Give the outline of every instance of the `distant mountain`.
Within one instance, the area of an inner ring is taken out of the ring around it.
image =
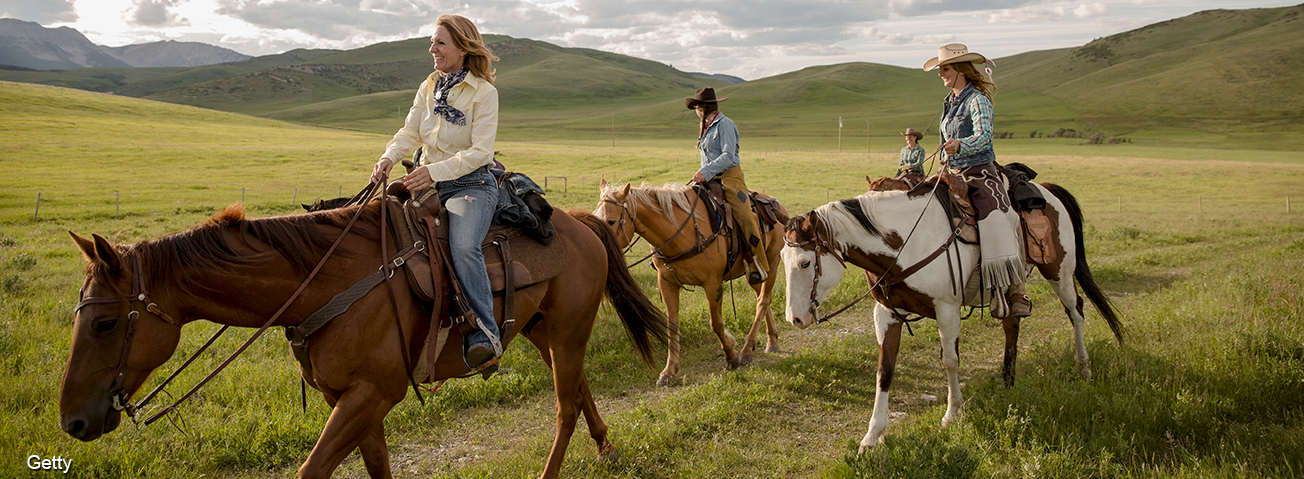
[[[254,57],[228,49],[198,42],[180,42],[169,40],[164,41],[115,47],[100,47],[107,53],[133,67],[193,67],[244,61]]]
[[[57,70],[87,68],[158,67],[190,67],[242,61],[253,57],[227,49],[202,43],[166,41],[116,47],[107,47],[94,44],[78,31],[69,27],[47,28],[33,22],[4,18],[0,22],[0,64],[16,66],[39,70]]]
[[[735,76],[724,74],[712,74],[696,72],[693,72],[692,75],[721,81],[730,84],[742,83],[746,81],[745,79]]]
[[[65,69],[93,67],[127,67],[132,66],[102,50],[100,46],[94,44],[78,31],[68,27],[50,29],[33,22],[4,18],[0,22],[0,64],[17,66],[40,70]]]

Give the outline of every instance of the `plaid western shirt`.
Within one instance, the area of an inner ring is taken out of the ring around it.
[[[923,164],[926,158],[926,153],[924,148],[920,145],[916,144],[914,148],[908,146],[901,149],[898,171],[913,170],[923,174],[924,170]]]
[[[966,98],[966,105],[972,117],[973,129],[973,134],[965,138],[955,138],[961,143],[957,155],[960,156],[973,155],[992,148],[992,144],[994,117],[994,110],[990,99],[985,95],[975,91]],[[952,139],[947,137],[948,128],[950,117],[943,117],[940,129],[943,137],[943,142]],[[967,85],[966,89],[972,89],[973,85]]]

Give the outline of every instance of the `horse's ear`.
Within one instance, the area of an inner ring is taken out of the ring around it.
[[[599,191],[605,190],[607,185],[605,178],[601,178],[600,181],[599,187]]]
[[[97,234],[93,234],[95,252],[98,260],[116,271],[121,269],[121,260],[119,255],[112,245],[105,239]]]
[[[621,195],[623,197],[628,197],[629,194],[631,189],[632,184],[631,183],[627,183],[623,189]]]
[[[93,261],[97,258],[96,251],[95,242],[91,240],[81,237],[70,230],[68,232],[72,239],[79,248],[87,261]]]
[[[873,181],[869,176],[865,176],[865,179],[869,188],[872,190],[873,186]]]

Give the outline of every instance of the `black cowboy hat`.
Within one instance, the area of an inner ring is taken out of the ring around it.
[[[693,97],[685,98],[685,102],[687,109],[694,109],[699,103],[716,103],[727,100],[727,97],[721,97],[717,99],[713,87],[704,87],[698,89]]]

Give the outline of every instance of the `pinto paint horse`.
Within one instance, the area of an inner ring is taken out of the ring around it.
[[[71,352],[60,390],[60,423],[66,433],[85,442],[95,439],[119,426],[124,405],[153,371],[174,355],[183,325],[200,319],[240,327],[259,327],[271,317],[338,238],[341,246],[321,264],[321,272],[273,325],[296,325],[358,279],[376,271],[381,261],[380,201],[365,205],[294,216],[247,219],[241,206],[233,206],[188,231],[129,245],[114,245],[95,234],[91,240],[71,235],[89,262],[74,325]],[[569,267],[557,277],[516,291],[513,305],[517,323],[552,370],[556,400],[556,434],[542,477],[557,477],[579,414],[583,414],[602,458],[615,453],[583,372],[586,348],[604,292],[611,301],[645,363],[652,364],[652,339],[665,340],[664,319],[630,277],[611,229],[588,213],[553,214],[558,240],[564,243]],[[385,415],[405,397],[410,376],[430,327],[430,317],[402,280],[373,288],[344,313],[312,336],[311,373],[301,370],[307,383],[319,389],[333,410],[313,450],[298,471],[299,477],[328,477],[348,454],[358,449],[371,478],[391,478],[384,426]],[[468,374],[459,347],[448,347],[432,369],[430,381]],[[361,216],[350,231],[345,225],[356,212]],[[503,309],[501,297],[496,299],[495,310]]]
[[[977,246],[955,241],[952,222],[937,198],[926,190],[921,196],[904,191],[871,191],[855,198],[830,203],[788,221],[782,254],[787,278],[787,319],[801,329],[818,322],[817,308],[841,278],[848,262],[864,269],[876,287],[871,290],[875,299],[874,318],[880,353],[878,368],[878,387],[868,431],[860,443],[861,452],[881,442],[888,424],[888,395],[894,372],[903,321],[908,313],[936,319],[948,384],[947,410],[942,420],[943,427],[958,417],[962,403],[958,374],[958,342],[961,326],[960,307],[981,305],[982,295],[973,287],[967,295],[964,286],[974,274],[979,262]],[[1050,220],[1062,255],[1057,263],[1036,266],[1063,304],[1074,329],[1075,359],[1079,373],[1086,379],[1092,374],[1085,345],[1083,303],[1075,288],[1079,285],[1107,322],[1118,341],[1122,341],[1121,326],[1111,304],[1095,283],[1088,266],[1082,236],[1082,214],[1075,198],[1061,187],[1049,183],[1037,185],[1048,203],[1043,212]],[[1006,336],[1004,374],[1007,385],[1013,384],[1019,324],[1018,318],[1002,320]]]
[[[765,281],[751,286],[757,295],[756,315],[741,352],[736,352],[736,341],[725,326],[722,312],[723,282],[745,275],[744,262],[739,259],[729,268],[727,240],[722,237],[703,247],[712,234],[706,205],[699,201],[695,202],[696,192],[689,186],[639,187],[608,185],[604,180],[600,186],[600,198],[595,214],[613,228],[622,248],[626,248],[634,239],[634,235],[641,236],[654,246],[653,263],[658,273],[658,287],[667,311],[669,342],[667,363],[658,380],[657,385],[666,386],[674,384],[679,373],[679,299],[681,289],[687,285],[702,287],[707,299],[711,328],[718,338],[725,357],[727,369],[731,369],[752,362],[761,323],[765,324],[767,332],[767,353],[778,352],[778,331],[770,308],[779,260],[779,246],[783,232],[776,228],[764,235],[771,273]],[[684,255],[694,249],[700,250],[700,254]]]

